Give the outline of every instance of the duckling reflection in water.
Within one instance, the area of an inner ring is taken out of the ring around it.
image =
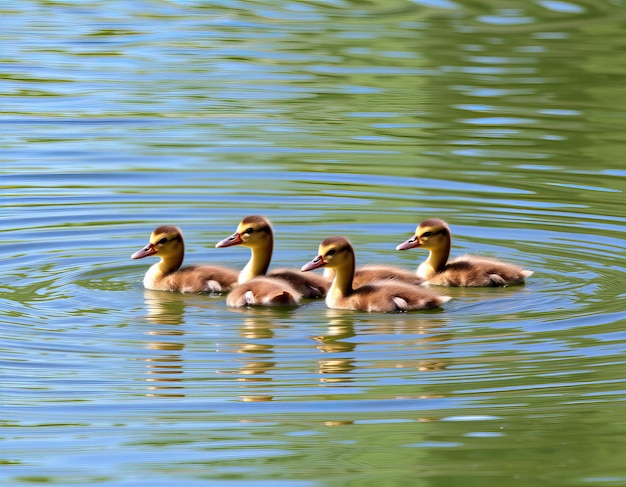
[[[396,250],[404,250],[419,247],[429,250],[429,258],[418,266],[417,272],[418,276],[428,280],[432,285],[471,287],[502,286],[523,283],[533,272],[513,264],[502,262],[495,259],[479,256],[465,255],[449,260],[451,245],[451,231],[446,222],[440,219],[428,219],[418,225],[414,236],[397,246]]]

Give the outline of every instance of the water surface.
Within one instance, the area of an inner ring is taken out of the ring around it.
[[[616,486],[626,484],[624,246],[625,10],[621,0],[524,2],[427,0],[283,2],[221,1],[60,2],[7,0],[2,5],[3,248],[2,343],[3,485],[231,485],[340,486],[453,485]],[[422,250],[394,251],[423,218],[444,217],[454,229],[454,254],[481,253],[524,265],[536,272],[525,286],[498,289],[445,289],[454,299],[437,311],[385,315],[329,310],[318,300],[290,310],[230,310],[222,297],[146,291],[140,282],[150,261],[129,261],[158,224],[179,224],[187,241],[186,260],[242,267],[249,256],[245,248],[214,249],[215,242],[231,234],[242,216],[260,213],[272,218],[277,236],[274,265],[299,267],[313,257],[322,238],[343,233],[356,245],[358,263],[383,262],[414,269],[425,256]]]

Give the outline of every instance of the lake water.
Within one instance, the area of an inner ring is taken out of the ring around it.
[[[625,302],[626,6],[622,0],[507,0],[263,1],[2,1],[2,237],[2,485],[205,486],[590,486],[626,486],[626,321]],[[397,315],[331,311],[319,300],[291,310],[230,310],[222,297],[145,291],[140,281],[153,260],[130,261],[157,224],[177,224],[185,231],[188,263],[207,262],[242,268],[249,255],[245,248],[214,249],[215,242],[231,234],[243,215],[269,215],[277,235],[274,265],[299,267],[316,255],[319,241],[335,233],[348,236],[356,247],[358,263],[381,262],[413,269],[427,256],[423,250],[394,251],[425,217],[444,217],[454,229],[453,255],[469,252],[499,257],[536,271],[525,286],[494,289],[444,289],[453,299],[440,310]]]

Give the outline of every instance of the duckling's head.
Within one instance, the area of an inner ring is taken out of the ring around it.
[[[264,216],[253,215],[245,217],[239,224],[235,233],[217,243],[215,247],[219,248],[237,245],[243,245],[250,248],[262,247],[273,243],[273,233],[270,221]]]
[[[131,255],[131,259],[135,260],[153,255],[157,255],[165,260],[167,257],[180,255],[184,250],[184,246],[182,232],[177,226],[161,226],[155,229],[152,233],[148,244],[142,249]]]
[[[450,239],[450,229],[446,222],[440,219],[427,219],[419,224],[416,229],[414,236],[397,246],[395,250],[405,250],[417,247],[422,247],[429,250],[437,249],[449,245]]]
[[[301,271],[307,271],[322,267],[336,268],[348,265],[354,265],[354,251],[351,244],[347,238],[338,236],[327,238],[320,244],[317,257],[302,267]]]

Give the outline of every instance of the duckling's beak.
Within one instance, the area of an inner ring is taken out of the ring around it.
[[[327,263],[322,259],[324,258],[320,255],[314,258],[314,259],[303,266],[302,265],[301,271],[308,271],[325,266]]]
[[[241,236],[238,232],[235,232],[234,234],[218,242],[215,247],[218,248],[228,247],[231,246],[238,245],[243,243]]]
[[[147,246],[131,255],[131,259],[134,260],[139,259],[153,255],[158,251],[155,248],[154,244],[148,242]]]
[[[396,250],[405,250],[417,247],[419,247],[421,244],[417,235],[414,235],[414,236],[404,242],[400,244],[396,247]]]

